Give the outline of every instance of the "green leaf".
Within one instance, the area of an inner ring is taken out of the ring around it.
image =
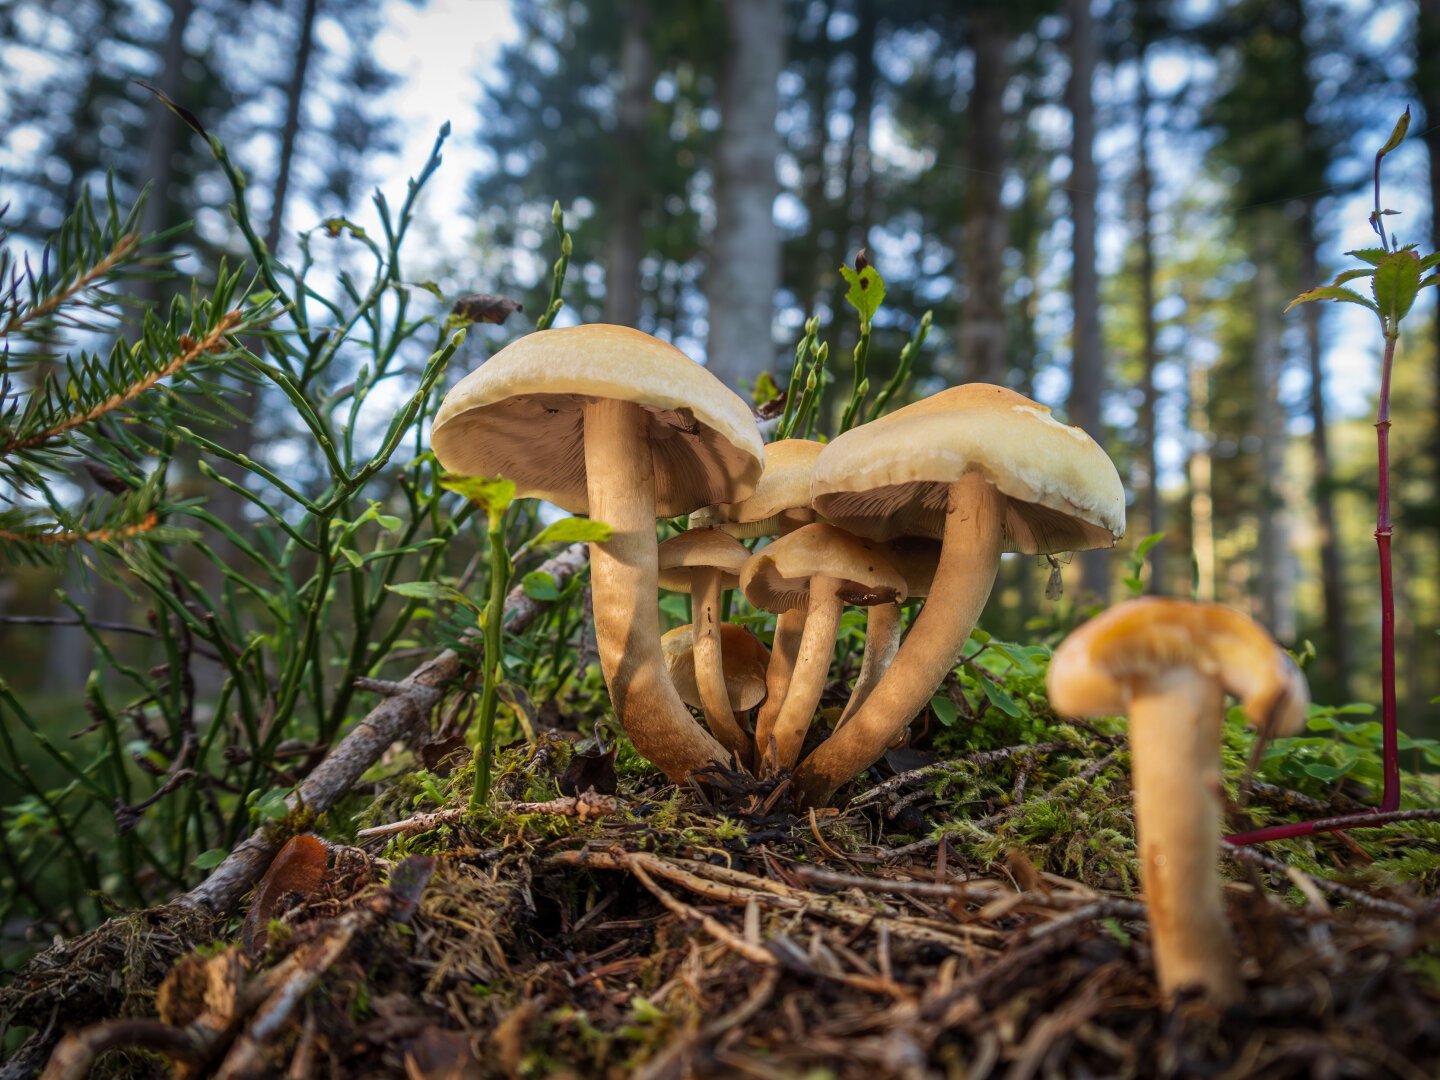
[[[1346,775],[1356,766],[1357,762],[1351,761],[1339,766],[1316,763],[1302,765],[1302,771],[1309,776],[1327,782],[1332,782]]]
[[[219,865],[230,854],[227,850],[220,848],[213,848],[199,854],[192,861],[192,865],[196,868],[202,870],[209,870]]]
[[[1388,140],[1377,153],[1377,160],[1397,148],[1406,136],[1410,122],[1411,116],[1409,107],[1407,106],[1404,113],[1397,121]]]
[[[441,488],[460,494],[491,514],[503,513],[515,499],[515,486],[513,482],[502,477],[489,478],[446,475],[439,480]]]
[[[614,531],[612,526],[606,523],[582,518],[570,517],[551,523],[531,542],[536,545],[545,544],[588,542],[604,542],[610,540]]]
[[[1422,269],[1429,269],[1433,267],[1440,266],[1440,252],[1436,252],[1421,259],[1421,265]]]
[[[1356,268],[1344,271],[1337,275],[1332,284],[1334,286],[1339,286],[1344,284],[1349,281],[1362,277],[1372,276],[1374,272],[1373,268],[1368,269],[1362,268]]]
[[[1376,247],[1351,250],[1344,254],[1356,257],[1374,266],[1378,266],[1390,253],[1386,248]]]
[[[476,611],[479,607],[468,597],[453,587],[437,582],[416,581],[385,586],[387,590],[403,597],[438,602],[447,602],[456,603]]]
[[[359,568],[363,566],[363,561],[360,555],[352,549],[346,548],[341,548],[339,553],[352,567]]]
[[[1018,717],[1022,715],[1022,709],[1006,691],[988,679],[981,679],[980,684],[987,697],[994,706],[1007,715],[1013,717]]]
[[[1135,556],[1142,559],[1157,545],[1165,538],[1166,533],[1162,531],[1150,535],[1146,537],[1138,543],[1135,552]]]
[[[1387,256],[1375,270],[1373,285],[1374,294],[1380,314],[1392,327],[1405,317],[1412,307],[1420,286],[1420,260],[1413,251],[1400,251]]]
[[[559,599],[560,593],[554,577],[546,571],[536,570],[525,574],[520,583],[526,596],[538,601],[553,601]]]
[[[956,705],[948,696],[938,695],[931,698],[930,705],[938,720],[942,726],[951,727],[956,724],[958,717],[958,711]]]
[[[970,632],[969,639],[981,645],[987,644],[992,640],[992,636],[986,631],[977,627]]]
[[[1423,288],[1440,284],[1440,274],[1433,274],[1419,282],[1418,288]]]
[[[769,371],[762,371],[756,379],[752,391],[752,402],[757,407],[780,398],[781,392]]]
[[[842,276],[849,286],[845,299],[859,314],[863,326],[868,326],[886,296],[886,288],[883,278],[873,266],[867,265],[864,269],[857,271],[844,265],[840,269]]]
[[[1299,295],[1289,303],[1285,309],[1286,314],[1295,307],[1304,303],[1321,300],[1356,303],[1379,314],[1379,309],[1375,303],[1351,289],[1341,286],[1320,286]]]

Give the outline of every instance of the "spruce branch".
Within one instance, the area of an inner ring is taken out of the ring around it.
[[[138,537],[151,532],[160,525],[160,516],[152,510],[138,522],[123,526],[99,528],[83,531],[68,531],[61,529],[51,529],[29,532],[0,529],[0,541],[19,544],[42,544],[56,546],[66,546],[84,543],[90,544],[120,542]]]
[[[133,401],[151,389],[163,379],[174,375],[197,358],[220,350],[226,336],[242,322],[242,314],[237,310],[232,310],[224,316],[206,336],[198,341],[184,334],[179,338],[179,350],[166,363],[150,371],[85,411],[68,415],[31,434],[11,437],[0,450],[0,457],[19,451],[37,448],[80,426],[94,422]]]
[[[7,338],[24,330],[27,326],[56,312],[89,289],[107,280],[120,265],[129,260],[141,245],[141,236],[137,233],[127,233],[119,239],[106,255],[81,272],[66,286],[31,306],[14,306],[0,332],[0,338]]]

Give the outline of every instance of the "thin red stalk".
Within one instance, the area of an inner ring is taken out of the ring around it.
[[[1376,826],[1394,819],[1400,803],[1400,779],[1397,716],[1394,630],[1395,626],[1391,553],[1392,524],[1390,517],[1389,482],[1389,447],[1391,374],[1397,335],[1387,331],[1376,422],[1378,449],[1378,493],[1376,537],[1379,557],[1382,625],[1382,737],[1383,783],[1381,803],[1378,808],[1343,816],[1284,824],[1227,836],[1226,842],[1239,846],[1324,832]]]
[[[1400,790],[1395,661],[1395,623],[1391,555],[1392,528],[1389,504],[1389,448],[1391,371],[1398,333],[1393,329],[1387,331],[1376,424],[1378,448],[1378,504],[1375,536],[1379,553],[1382,626],[1382,675],[1383,793],[1380,808],[1383,813],[1399,809]]]

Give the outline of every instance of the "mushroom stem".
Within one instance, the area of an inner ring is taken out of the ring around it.
[[[711,733],[747,768],[750,762],[750,740],[733,713],[725,680],[720,632],[720,609],[722,570],[706,568],[695,571],[692,584],[693,650],[696,679],[705,717]]]
[[[978,473],[971,472],[949,485],[942,549],[928,598],[884,675],[842,730],[836,732],[799,765],[795,786],[804,805],[822,806],[837,788],[878,759],[952,671],[989,596],[1000,561],[1007,498]]]
[[[765,759],[769,751],[769,744],[792,678],[806,622],[807,608],[802,606],[778,614],[771,649],[771,657],[766,676],[767,695],[756,718],[755,744],[757,761]]]
[[[843,604],[838,594],[839,580],[824,575],[811,578],[808,607],[795,665],[783,703],[775,721],[773,732],[776,748],[772,758],[768,742],[760,748],[762,774],[771,774],[793,766],[798,759],[816,708],[821,698],[833,655]]]
[[[870,606],[867,611],[865,646],[860,670],[849,700],[836,725],[837,732],[866,700],[893,660],[901,640],[901,607],[899,603],[886,603]]]
[[[1152,948],[1159,984],[1167,999],[1183,987],[1201,987],[1217,1005],[1231,1004],[1240,998],[1240,983],[1215,860],[1220,838],[1222,798],[1219,771],[1224,692],[1218,682],[1186,665],[1142,681],[1132,689],[1129,728],[1135,818],[1138,838],[1141,884],[1151,926]]]
[[[641,406],[613,399],[595,399],[585,405],[585,456],[590,517],[613,526],[612,539],[590,545],[593,606],[597,649],[615,709],[636,750],[675,782],[683,782],[690,772],[726,758],[725,749],[697,724],[679,697],[665,668],[659,642],[657,546],[652,452],[644,437],[645,417]]]

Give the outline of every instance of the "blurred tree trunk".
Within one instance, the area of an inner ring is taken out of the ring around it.
[[[1322,304],[1302,305],[1310,382],[1309,405],[1312,420],[1311,443],[1313,495],[1320,551],[1324,613],[1324,642],[1317,663],[1337,700],[1349,700],[1348,674],[1350,665],[1347,611],[1343,562],[1339,548],[1333,493],[1324,392],[1323,353],[1321,330]],[[1307,285],[1320,280],[1314,201],[1310,201],[1300,224],[1302,231],[1302,281]]]
[[[1198,600],[1213,602],[1216,598],[1211,439],[1209,414],[1210,404],[1210,368],[1192,355],[1187,357],[1187,380],[1188,386],[1187,425],[1190,431],[1191,449],[1187,464],[1190,521],[1195,595]],[[1195,301],[1193,290],[1187,289],[1186,304],[1187,320],[1193,324]]]
[[[1004,140],[1004,97],[1009,75],[1006,54],[1009,37],[1004,11],[989,1],[974,7],[969,22],[973,62],[973,78],[967,111],[968,127],[965,154],[965,190],[958,332],[959,368],[962,380],[1004,384],[1007,364],[1007,327],[1004,300],[1004,257],[1007,238],[1007,216],[1000,196],[1006,159]]]
[[[847,264],[858,249],[866,246],[874,195],[872,148],[872,121],[877,73],[874,54],[878,35],[877,0],[857,0],[857,29],[853,36],[852,122],[847,147],[846,188],[843,205],[848,225],[842,257]]]
[[[1099,289],[1096,256],[1096,194],[1099,182],[1093,151],[1095,129],[1093,86],[1097,52],[1090,0],[1066,0],[1070,19],[1070,76],[1066,93],[1067,105],[1072,117],[1072,169],[1068,183],[1073,231],[1072,305],[1073,311],[1071,388],[1068,404],[1068,421],[1083,428],[1104,445],[1100,407],[1103,375],[1099,315]],[[1109,554],[1102,550],[1080,554],[1080,591],[1102,601],[1107,598]]]
[[[1143,351],[1140,422],[1141,459],[1145,474],[1145,533],[1151,535],[1164,531],[1157,454],[1157,396],[1155,373],[1159,358],[1155,314],[1156,260],[1152,204],[1154,186],[1149,154],[1149,116],[1151,101],[1146,65],[1148,57],[1147,43],[1142,39],[1138,52],[1138,151],[1137,188],[1141,267],[1140,296]],[[1149,592],[1163,595],[1166,591],[1163,558],[1166,544],[1162,543],[1151,549]]]
[[[1431,212],[1430,251],[1440,250],[1440,0],[1419,0],[1415,83],[1425,114],[1424,140],[1428,148]],[[1440,488],[1440,302],[1436,302],[1433,314],[1433,377],[1435,400],[1434,441],[1431,454],[1436,486]]]
[[[159,100],[151,100],[149,107],[151,135],[141,180],[152,185],[143,216],[142,229],[147,234],[160,231],[175,223],[180,200],[173,198],[176,159],[185,130],[180,119]],[[173,101],[184,105],[184,64],[187,57],[184,38],[195,8],[194,0],[169,0],[170,20],[154,85]],[[136,289],[146,299],[156,299],[155,286],[142,280]]]
[[[636,326],[640,318],[640,266],[644,252],[644,193],[636,178],[644,175],[645,155],[645,128],[650,107],[654,77],[654,60],[650,38],[652,10],[647,0],[628,0],[620,5],[622,32],[620,63],[621,87],[616,136],[621,166],[613,177],[607,229],[604,320],[626,326]]]
[[[1257,543],[1257,601],[1260,621],[1283,643],[1293,640],[1295,632],[1292,579],[1285,491],[1285,415],[1277,394],[1283,354],[1279,313],[1283,305],[1276,264],[1274,222],[1266,215],[1257,215],[1252,224],[1254,239],[1254,331],[1252,369],[1256,434],[1259,440],[1258,489],[1256,493]]]
[[[268,250],[272,257],[277,256],[283,232],[283,220],[290,182],[293,159],[301,122],[301,107],[313,45],[313,34],[319,0],[305,0],[298,22],[297,47],[289,81],[286,90],[286,112],[282,129],[278,164],[270,215],[265,239]]]
[[[726,0],[729,39],[722,70],[720,92],[722,124],[716,155],[716,230],[705,280],[709,317],[707,365],[716,376],[737,391],[773,364],[775,351],[772,334],[775,298],[780,278],[780,238],[773,221],[773,205],[779,189],[774,165],[781,148],[776,128],[779,77],[783,66],[786,33],[783,0]]]

